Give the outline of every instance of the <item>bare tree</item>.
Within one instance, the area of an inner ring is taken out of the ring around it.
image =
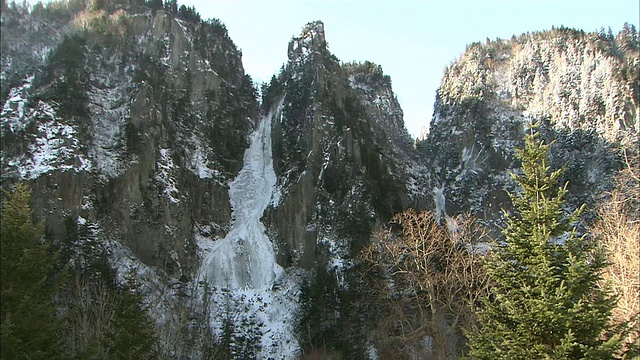
[[[632,157],[627,150],[623,150],[625,165],[616,178],[616,189],[610,192],[608,201],[603,202],[598,209],[598,217],[590,230],[599,238],[600,245],[606,250],[610,266],[604,269],[603,279],[612,289],[618,298],[617,306],[612,310],[613,322],[621,326],[625,326],[627,331],[626,345],[624,350],[628,357],[632,351],[637,354],[640,341],[640,216],[637,209],[640,202],[640,159],[637,154]]]
[[[65,320],[65,326],[61,334],[65,349],[70,357],[101,359],[109,359],[108,349],[103,340],[107,331],[111,328],[114,317],[114,309],[120,304],[116,293],[102,280],[93,281],[86,276],[75,273],[66,293],[66,301],[69,307]]]
[[[484,256],[481,243],[486,236],[485,231],[467,214],[449,220],[449,230],[439,225],[434,213],[409,210],[394,216],[388,228],[376,232],[370,245],[361,251],[360,258],[364,265],[361,272],[368,284],[366,297],[376,303],[377,325],[372,336],[377,344],[379,352],[393,353],[393,358],[427,358],[446,359],[458,356],[464,345],[463,328],[474,322],[474,307],[478,298],[487,289],[487,280],[482,265]]]

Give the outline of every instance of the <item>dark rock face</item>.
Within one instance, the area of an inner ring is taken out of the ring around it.
[[[315,22],[307,25],[289,44],[289,62],[281,73],[273,79],[265,91],[265,102],[269,107],[282,100],[282,110],[273,126],[274,163],[282,196],[281,203],[267,211],[266,217],[278,239],[281,262],[286,265],[297,264],[306,267],[316,266],[322,257],[319,245],[336,230],[354,250],[365,241],[372,226],[377,222],[406,207],[410,203],[409,192],[405,185],[407,175],[404,166],[409,160],[403,159],[405,155],[412,154],[413,149],[402,119],[402,112],[392,91],[390,81],[380,81],[384,76],[380,68],[370,63],[342,65],[327,50],[323,23]],[[377,73],[369,77],[369,67]]]
[[[13,64],[18,64],[23,77],[18,86],[3,90],[4,107],[2,112],[3,152],[3,186],[18,180],[31,180],[35,213],[46,220],[51,233],[60,238],[65,236],[64,219],[80,217],[100,226],[108,237],[126,244],[144,262],[167,270],[177,276],[190,276],[197,267],[193,239],[199,228],[214,229],[212,236],[223,236],[232,218],[226,182],[234,177],[241,167],[248,133],[254,128],[258,113],[256,91],[241,67],[240,53],[228,37],[223,25],[218,22],[185,22],[163,12],[121,13],[117,21],[107,20],[107,28],[98,28],[92,20],[97,14],[84,10],[77,18],[87,19],[82,25],[66,20],[64,31],[49,40],[50,56],[23,60],[16,44],[23,37],[3,38],[3,73],[11,73]],[[51,15],[7,14],[3,13],[3,31],[17,22],[27,33],[40,31]],[[195,46],[208,41],[216,45],[197,51]],[[81,25],[85,32],[76,32]]]
[[[228,37],[225,28],[218,20],[189,22],[160,11],[122,12],[107,18],[99,27],[96,21],[103,13],[87,10],[55,19],[66,28],[44,45],[33,42],[36,47],[49,46],[49,57],[25,58],[11,38],[3,40],[3,64],[19,64],[22,78],[3,90],[3,185],[24,179],[33,181],[35,214],[47,220],[51,234],[63,239],[67,219],[79,217],[98,225],[108,237],[129,247],[144,263],[179,272],[173,275],[191,277],[197,266],[195,236],[223,237],[232,219],[227,184],[240,170],[249,132],[254,129],[260,111],[251,79],[243,73],[239,52]],[[277,110],[272,127],[274,163],[281,199],[265,213],[282,266],[298,265],[308,268],[321,264],[328,251],[317,248],[329,238],[341,238],[343,247],[356,249],[365,242],[373,225],[418,200],[405,184],[416,177],[407,170],[414,167],[417,157],[403,123],[400,106],[382,69],[371,63],[342,65],[328,50],[322,22],[309,23],[288,46],[289,63],[264,91],[262,111]],[[50,14],[9,14],[27,32],[41,31],[37,24],[48,24]]]

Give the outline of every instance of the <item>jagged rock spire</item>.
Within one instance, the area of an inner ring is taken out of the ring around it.
[[[299,37],[295,37],[289,42],[288,53],[288,57],[290,61],[294,61],[307,58],[309,55],[326,50],[326,43],[324,29],[324,25],[322,21],[315,21],[307,24],[302,30]]]

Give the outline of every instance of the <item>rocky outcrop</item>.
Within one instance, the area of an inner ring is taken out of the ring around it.
[[[289,61],[283,71],[272,80],[265,92],[265,105],[283,100],[282,112],[274,123],[274,161],[282,197],[279,203],[267,211],[266,217],[279,246],[279,260],[283,265],[298,264],[304,267],[318,266],[326,261],[327,256],[338,256],[330,243],[341,242],[340,248],[355,249],[366,240],[373,225],[390,214],[406,207],[412,200],[407,186],[409,163],[415,158],[409,137],[404,126],[401,110],[391,88],[391,84],[380,68],[370,63],[343,65],[327,50],[323,23],[313,22],[304,27],[299,37],[293,38],[288,47]],[[369,68],[373,68],[374,76],[369,76]]]
[[[609,177],[620,164],[619,147],[637,149],[640,119],[638,111],[638,37],[632,27],[627,26],[618,36],[577,31],[564,28],[514,37],[510,40],[489,41],[485,44],[476,43],[469,46],[461,58],[447,68],[437,95],[435,110],[428,137],[418,145],[432,170],[431,189],[442,195],[441,202],[448,213],[458,213],[469,209],[483,218],[496,220],[501,217],[500,208],[508,207],[510,202],[506,192],[515,190],[509,174],[519,166],[514,153],[532,122],[540,121],[544,139],[553,143],[551,154],[554,168],[567,167],[564,180],[569,181],[570,203],[574,206],[593,202],[598,193],[610,186]]]

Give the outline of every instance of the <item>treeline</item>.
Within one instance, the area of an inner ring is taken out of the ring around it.
[[[178,5],[177,0],[74,0],[55,0],[45,3],[39,1],[32,5],[26,2],[20,3],[13,0],[9,2],[2,0],[2,11],[8,11],[26,13],[30,13],[36,15],[41,15],[54,12],[67,13],[71,15],[87,10],[94,11],[105,10],[110,13],[120,9],[126,9],[134,12],[138,12],[150,9],[154,13],[159,10],[162,10],[188,22],[199,23],[202,19],[200,15],[193,6]]]

